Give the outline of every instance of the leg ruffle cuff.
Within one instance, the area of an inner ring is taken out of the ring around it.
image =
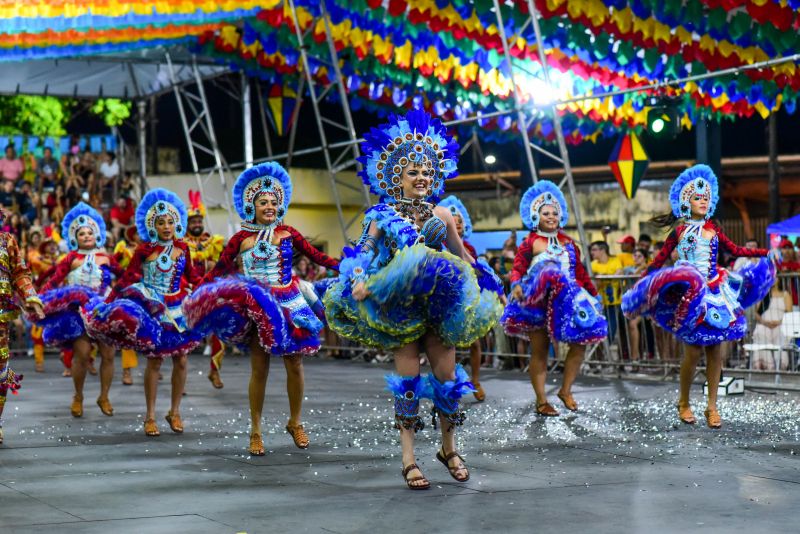
[[[432,410],[432,423],[435,429],[437,412],[441,418],[454,426],[462,426],[467,414],[460,408],[460,400],[464,395],[476,391],[475,387],[469,380],[469,376],[461,365],[455,365],[455,380],[441,382],[431,373],[427,376],[430,387],[431,396],[434,406]]]
[[[388,391],[393,393],[395,401],[395,428],[418,431],[424,429],[424,422],[419,415],[420,399],[431,397],[427,376],[420,375],[412,376],[400,376],[393,373],[385,376]]]

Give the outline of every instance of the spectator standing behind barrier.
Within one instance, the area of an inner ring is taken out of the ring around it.
[[[621,289],[619,281],[610,281],[598,280],[597,286],[608,322],[608,339],[610,343],[614,342],[618,330],[620,334],[619,351],[622,358],[627,358],[628,354],[626,323],[621,310]],[[592,258],[591,267],[595,275],[611,275],[622,274],[623,266],[618,257],[609,255],[609,245],[604,241],[596,241],[590,244],[590,253]]]
[[[794,247],[789,239],[783,238],[778,245],[781,255],[781,259],[777,265],[777,270],[781,273],[787,273],[796,274],[800,272],[800,263],[797,259],[797,255]],[[790,291],[792,297],[793,305],[797,307],[800,294],[800,287],[797,277],[792,277],[781,281],[783,289]]]
[[[624,268],[633,267],[635,263],[634,260],[634,251],[637,243],[635,238],[631,235],[625,235],[616,242],[620,245],[621,252],[616,255]],[[649,257],[649,250],[646,251]]]
[[[772,287],[769,294],[756,308],[755,319],[757,323],[753,331],[753,343],[761,345],[774,345],[781,348],[780,353],[780,370],[787,370],[789,366],[789,357],[787,352],[783,350],[785,339],[781,328],[785,313],[792,309],[792,302],[790,293],[781,289],[776,278],[776,282]],[[755,350],[753,356],[753,369],[775,371],[774,350]]]
[[[25,222],[29,224],[38,218],[37,209],[31,183],[24,181],[20,183],[19,188],[15,195],[15,201],[18,212]]]
[[[653,241],[650,235],[644,233],[640,235],[636,248],[647,250],[648,252],[652,254]]]
[[[640,359],[640,325],[643,329],[645,334],[646,348],[648,358],[655,354],[655,334],[652,323],[648,320],[637,317],[636,318],[627,320],[627,324],[630,343],[630,350],[631,362],[638,362]],[[641,277],[647,269],[650,260],[648,251],[644,249],[637,249],[632,253],[633,265],[623,268],[623,274],[631,276]],[[638,365],[632,363],[632,372],[638,372]],[[631,236],[625,236],[631,238],[630,241],[635,244],[635,239]]]
[[[0,173],[5,181],[10,181],[13,185],[17,182],[24,172],[24,166],[21,159],[17,158],[15,149],[13,145],[8,145],[5,150],[5,157],[0,160]]]

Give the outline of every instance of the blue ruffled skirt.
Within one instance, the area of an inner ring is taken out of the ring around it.
[[[323,314],[320,307],[317,312],[311,307],[319,302],[310,284],[306,288],[307,296],[302,292],[297,280],[284,287],[273,287],[247,276],[235,276],[217,280],[200,286],[183,304],[189,327],[208,334],[214,334],[224,341],[245,348],[254,334],[258,336],[259,344],[272,355],[280,356],[297,353],[308,354],[317,352],[320,346],[319,335],[324,325],[316,313]]]
[[[120,349],[131,349],[149,358],[163,358],[176,356],[190,352],[197,347],[205,336],[202,331],[187,329],[180,302],[188,295],[184,290],[174,294],[164,295],[154,291],[140,282],[122,290],[116,300],[107,303],[98,298],[86,305],[82,313],[89,335],[94,338]]]
[[[762,258],[756,264],[751,264],[736,272],[720,270],[718,279],[710,284],[697,268],[688,262],[678,262],[675,267],[661,269],[645,276],[622,296],[622,310],[627,317],[645,316],[653,318],[659,325],[687,344],[706,346],[743,338],[747,332],[747,324],[743,309],[763,300],[775,281],[776,271],[771,259]]]
[[[474,268],[449,252],[439,252],[420,244],[401,249],[386,266],[373,274],[366,283],[370,296],[359,302],[352,298],[350,279],[343,275],[328,288],[323,299],[329,326],[339,335],[366,345],[386,349],[398,348],[421,338],[426,332],[431,331],[438,335],[446,346],[468,346],[488,332],[496,323],[503,310],[497,294],[492,288],[481,289]]]
[[[559,263],[550,261],[535,264],[530,272],[520,281],[524,297],[522,301],[510,301],[506,307],[501,320],[506,334],[527,339],[532,331],[546,328],[550,337],[553,341],[577,344],[587,344],[597,342],[608,335],[608,324],[598,300],[563,272]]]
[[[81,313],[81,308],[100,296],[93,290],[85,286],[74,285],[58,288],[48,291],[41,295],[45,317],[36,323],[43,329],[42,334],[43,342],[47,345],[69,348],[75,340],[83,336],[87,333]]]

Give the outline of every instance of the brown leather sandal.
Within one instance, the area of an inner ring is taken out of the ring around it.
[[[113,416],[114,412],[113,408],[108,398],[97,398],[97,404],[100,408],[102,413],[107,416]]]
[[[298,425],[292,425],[286,424],[286,430],[292,437],[296,446],[301,449],[307,449],[309,445],[309,438],[305,431],[302,424]]]
[[[417,477],[407,478],[408,473],[415,469],[421,471],[417,464],[412,463],[402,469],[402,475],[406,482],[409,489],[414,490],[426,490],[430,488],[430,482],[422,475]],[[424,481],[424,484],[412,484],[419,481]]]
[[[546,401],[542,403],[536,405],[536,413],[541,416],[548,417],[555,417],[559,416],[559,412],[548,402]]]
[[[152,437],[156,437],[161,435],[154,419],[147,419],[144,424],[144,431],[147,436]]]
[[[436,453],[436,459],[443,463],[448,470],[452,478],[459,482],[465,482],[469,480],[470,474],[462,457],[455,451],[445,455],[443,447]],[[451,467],[449,461],[455,458],[461,459],[461,466]],[[458,477],[457,474],[460,471],[466,471],[466,477]]]
[[[252,433],[250,436],[250,441],[248,451],[250,455],[257,456],[265,456],[265,449],[261,433]]]
[[[564,394],[560,392],[556,395],[562,402],[565,407],[570,411],[574,412],[578,411],[578,405],[574,398],[572,394]]]
[[[477,390],[473,392],[473,394],[475,398],[478,402],[482,402],[485,401],[486,395],[484,390],[479,382],[475,382],[474,385],[476,389]]]
[[[183,433],[184,429],[180,415],[174,415],[169,411],[165,418],[169,425],[171,429],[174,433]]]
[[[707,422],[707,427],[714,429],[720,429],[722,426],[721,416],[716,408],[710,409],[711,408],[704,410],[704,414]]]
[[[696,419],[693,413],[689,404],[683,404],[679,403],[677,404],[679,418],[683,423],[692,425],[696,423]]]

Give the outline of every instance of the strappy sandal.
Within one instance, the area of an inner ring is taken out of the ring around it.
[[[444,464],[448,470],[452,478],[459,482],[465,482],[469,480],[470,474],[466,466],[463,458],[455,451],[445,455],[443,447],[437,452],[436,456],[437,460]],[[461,466],[451,467],[449,461],[457,457],[461,462]],[[460,471],[465,471],[467,472],[465,477],[460,478],[455,474]]]
[[[147,419],[144,424],[144,431],[147,436],[152,437],[156,437],[161,435],[154,419]]]
[[[97,404],[100,408],[102,413],[107,416],[113,416],[114,412],[113,408],[108,398],[97,398]]]
[[[209,380],[212,384],[215,389],[221,389],[225,386],[221,379],[220,374],[218,370],[211,370],[207,376]]]
[[[76,418],[82,417],[83,413],[83,407],[82,403],[84,398],[76,396],[73,397],[70,409],[71,415]]]
[[[408,473],[415,469],[419,470],[421,474],[421,470],[416,463],[412,463],[402,469],[402,475],[407,484],[408,488],[412,490],[426,490],[430,488],[430,483],[425,477],[421,475],[416,477],[407,478]],[[424,484],[413,484],[419,481],[424,481]]]
[[[481,402],[485,401],[486,395],[480,383],[476,382],[474,385],[476,389],[476,390],[473,394],[475,398],[478,402]]]
[[[568,410],[574,412],[578,411],[578,405],[574,398],[572,394],[564,394],[560,392],[557,395],[557,396]]]
[[[678,403],[677,407],[680,421],[686,424],[690,424],[692,425],[696,423],[696,419],[691,409],[689,404],[685,404]]]
[[[250,442],[248,450],[249,454],[256,456],[265,456],[265,450],[263,441],[261,433],[252,433],[250,436]]]
[[[548,417],[555,417],[559,416],[559,412],[548,402],[546,401],[542,403],[536,405],[536,413],[541,416]]]
[[[302,424],[293,426],[288,424],[285,427],[287,432],[291,435],[296,446],[301,449],[307,449],[309,445],[309,438],[305,431]]]
[[[706,409],[704,412],[708,427],[714,429],[720,429],[722,426],[721,416],[716,408],[712,409]]]
[[[184,429],[180,415],[174,414],[173,416],[172,412],[168,412],[168,413],[165,417],[165,419],[168,423],[171,429],[175,433],[183,433]]]

